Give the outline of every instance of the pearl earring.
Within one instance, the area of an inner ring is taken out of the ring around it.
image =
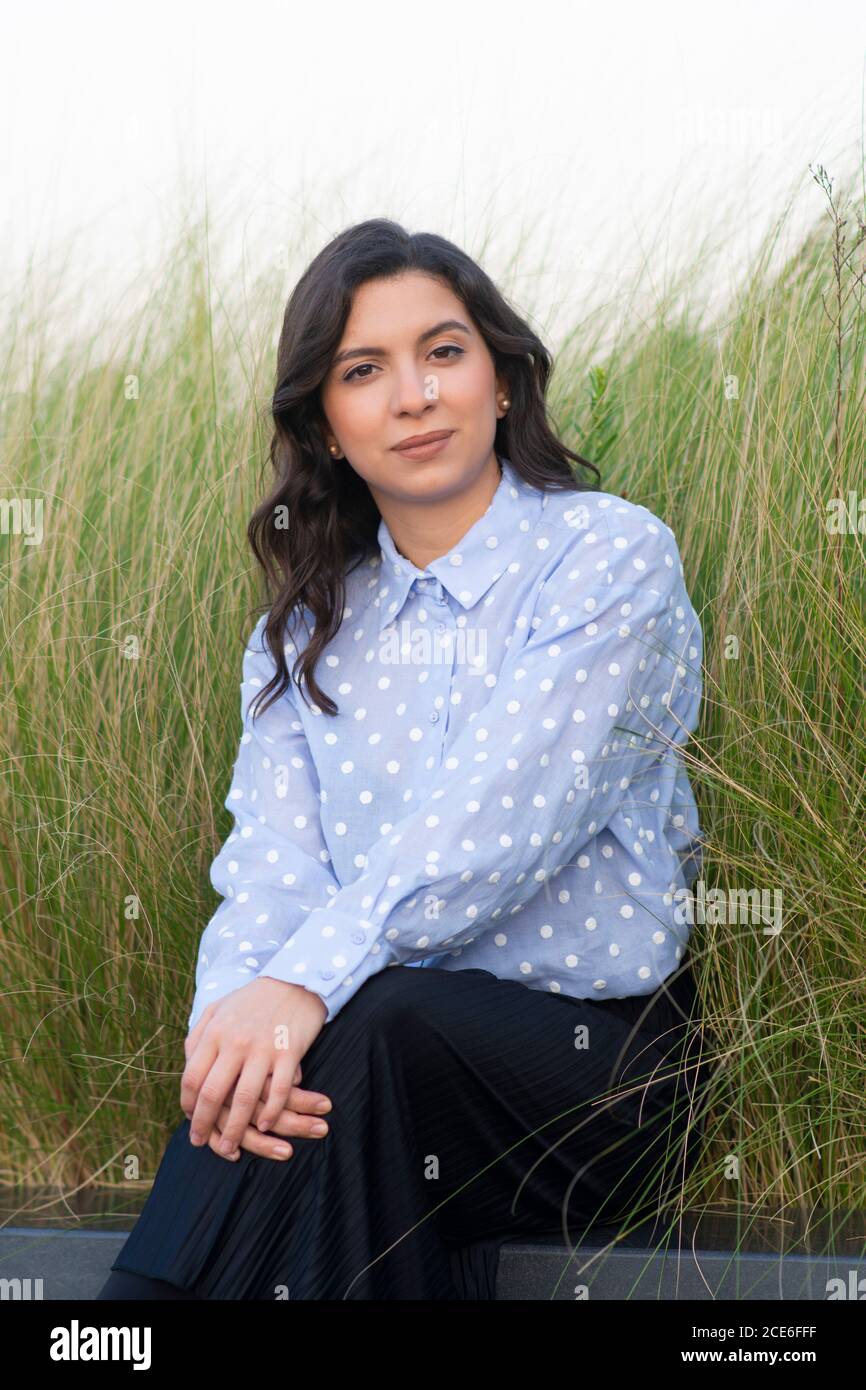
[[[335,444],[329,445],[330,452],[333,456],[337,455],[339,451],[339,447]]]
[[[501,404],[503,409],[509,408],[511,403],[509,398],[506,397],[502,399]]]

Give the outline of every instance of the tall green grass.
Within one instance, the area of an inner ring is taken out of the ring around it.
[[[42,499],[44,538],[33,546],[12,530],[0,536],[3,716],[0,731],[0,909],[3,959],[0,1182],[62,1188],[150,1182],[178,1109],[198,937],[217,904],[206,874],[231,820],[222,805],[238,741],[241,644],[263,595],[244,532],[264,477],[275,341],[291,276],[276,268],[251,284],[213,283],[209,229],[201,228],[173,248],[148,297],[108,342],[64,331],[59,311],[34,305],[32,282],[5,308],[1,499]],[[602,309],[561,343],[550,410],[566,441],[601,465],[604,488],[645,504],[674,527],[705,639],[703,719],[686,755],[707,841],[706,886],[782,891],[783,930],[768,936],[759,923],[697,923],[691,939],[706,1026],[705,1053],[715,1061],[702,1159],[675,1196],[682,1207],[809,1213],[863,1206],[866,1051],[866,717],[864,713],[866,472],[862,203],[854,207],[819,176],[801,196],[815,201],[815,223],[795,251],[780,263],[775,228],[723,310],[710,314],[689,296],[689,269],[638,320]],[[863,508],[863,531],[835,534],[827,526],[829,500],[853,491]]]

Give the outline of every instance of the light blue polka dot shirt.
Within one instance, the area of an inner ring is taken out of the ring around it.
[[[502,478],[489,507],[451,550],[421,570],[398,552],[383,518],[376,553],[348,572],[343,622],[316,665],[316,680],[340,708],[336,718],[306,704],[294,685],[254,721],[249,703],[276,671],[258,619],[246,645],[241,688],[242,736],[225,804],[235,823],[211,866],[210,880],[222,899],[201,938],[190,1029],[207,1005],[261,975],[298,984],[322,996],[330,1023],[370,976],[396,963],[446,969],[481,968],[534,989],[600,999],[649,994],[678,966],[691,929],[682,905],[700,868],[702,850],[697,808],[679,750],[697,725],[701,695],[702,636],[672,530],[647,508],[603,491],[544,492],[526,483],[502,456]],[[298,619],[285,632],[288,669],[310,635]]]

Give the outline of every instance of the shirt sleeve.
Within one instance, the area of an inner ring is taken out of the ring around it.
[[[363,874],[309,914],[261,973],[292,981],[314,981],[333,1019],[367,978],[390,964],[408,962],[464,946],[520,908],[627,803],[641,797],[638,781],[689,736],[680,713],[693,713],[700,686],[700,626],[683,584],[682,566],[673,532],[642,507],[609,545],[606,562],[592,570],[574,568],[583,539],[578,531],[544,581],[526,641],[519,651],[515,633],[489,702],[468,720],[447,754],[422,807],[411,811],[369,849]]]
[[[210,882],[223,899],[201,937],[196,972],[196,992],[188,1027],[193,1028],[207,1005],[255,978],[314,906],[324,903],[340,889],[321,830],[319,788],[313,760],[292,696],[292,687],[253,720],[250,704],[277,670],[262,636],[266,615],[261,617],[248,640],[244,654],[241,690],[242,736],[224,806],[234,814],[234,827],[210,866]]]

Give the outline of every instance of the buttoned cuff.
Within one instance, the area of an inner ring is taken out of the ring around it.
[[[304,986],[322,997],[328,1008],[326,1022],[331,1020],[351,995],[344,992],[337,993],[345,983],[351,992],[351,977],[377,943],[378,930],[370,920],[324,907],[314,909],[283,946],[258,973],[265,976]]]

